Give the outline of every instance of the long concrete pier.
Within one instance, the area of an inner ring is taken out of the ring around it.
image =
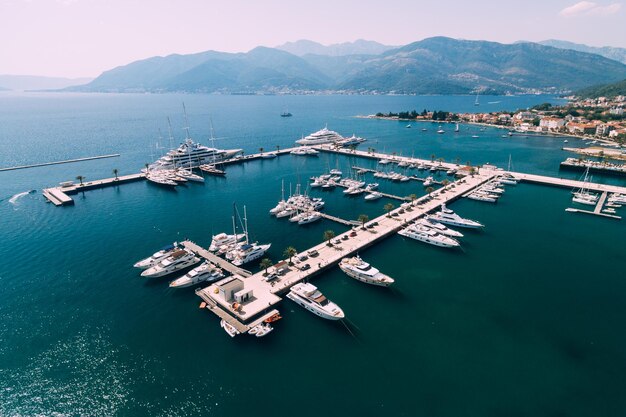
[[[111,154],[109,155],[104,155],[91,157],[79,158],[61,161],[57,161],[44,163],[34,164],[18,166],[4,168],[0,168],[0,172],[5,171],[24,169],[39,167],[54,165],[71,163],[101,159],[117,157],[121,154]]]
[[[212,263],[229,272],[234,275],[237,275],[243,277],[247,277],[252,275],[252,273],[242,268],[236,266],[224,259],[214,254],[191,241],[187,240],[180,243],[186,248]]]
[[[79,183],[78,184],[69,182],[56,187],[44,189],[42,193],[47,200],[57,206],[68,205],[74,204],[73,199],[69,195],[75,194],[84,191],[127,183],[146,179],[144,173],[139,173],[122,176]]]
[[[290,266],[281,272],[278,278],[269,282],[262,271],[237,282],[237,294],[247,294],[245,302],[237,302],[227,294],[226,287],[233,285],[233,281],[219,282],[202,289],[197,290],[196,294],[213,306],[210,310],[239,329],[248,329],[251,323],[257,322],[259,317],[267,315],[268,310],[272,309],[282,300],[281,296],[297,283],[310,278],[336,265],[342,258],[353,255],[378,241],[394,234],[404,226],[433,210],[460,197],[467,192],[478,187],[500,174],[496,171],[486,170],[480,174],[459,180],[452,186],[445,187],[415,201],[370,221],[378,223],[375,227],[364,230],[357,226],[351,230],[337,236],[332,240],[342,242],[331,246],[324,242],[300,253],[308,253],[310,257],[306,262]],[[309,269],[302,268],[303,263],[308,263]],[[356,236],[349,235],[356,231]]]

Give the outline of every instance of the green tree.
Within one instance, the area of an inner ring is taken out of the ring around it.
[[[335,232],[332,230],[326,230],[323,234],[323,239],[328,242],[327,243],[328,246],[332,246],[331,240],[335,237]]]
[[[76,178],[80,183],[81,187],[83,185],[83,181],[85,178],[85,177],[81,175],[77,175],[79,176],[76,176]]]
[[[118,180],[118,172],[119,172],[117,168],[113,169],[113,172],[116,180]]]
[[[276,145],[276,148],[277,152],[280,152],[280,145]]]
[[[433,187],[427,187],[426,190],[427,194],[428,192],[429,197],[431,197],[431,193],[435,190],[434,189]]]
[[[259,263],[260,268],[265,270],[264,275],[265,276],[269,275],[268,274],[268,268],[272,266],[273,265],[272,261],[268,258],[265,258],[261,260],[260,265]]]
[[[365,230],[365,223],[369,221],[369,217],[365,214],[360,214],[358,217],[358,221],[361,222],[363,230],[364,228]]]
[[[292,265],[292,257],[296,255],[297,251],[293,246],[288,246],[283,253],[283,256],[289,258],[289,265]]]
[[[436,155],[435,154],[431,154],[431,162],[434,162]]]
[[[264,152],[264,148],[262,147],[260,147],[259,150],[260,153],[263,153]]]
[[[411,204],[414,205],[414,203],[417,198],[416,194],[411,194],[408,196],[411,201]]]
[[[386,203],[383,208],[387,213],[387,217],[390,217],[390,212],[394,209],[394,205],[391,203]]]

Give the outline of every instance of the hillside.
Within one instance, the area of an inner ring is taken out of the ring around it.
[[[139,92],[143,91],[162,92],[174,91],[231,93],[236,92],[275,92],[346,91],[372,93],[441,94],[469,93],[474,91],[505,92],[562,91],[573,90],[626,78],[626,65],[596,55],[570,50],[559,49],[532,43],[519,43],[511,45],[482,41],[468,41],[438,37],[427,39],[378,54],[357,54],[336,56],[313,54],[298,56],[278,49],[258,47],[246,53],[228,53],[209,51],[196,54],[149,58],[107,71],[90,83],[70,90],[75,91]]]
[[[393,46],[384,45],[374,41],[369,41],[360,39],[353,42],[348,42],[330,45],[326,46],[316,42],[308,40],[299,40],[295,42],[288,42],[282,45],[276,47],[276,48],[290,53],[297,56],[313,55],[334,56],[361,55],[377,55],[389,50],[397,47]]]
[[[615,60],[624,64],[626,64],[626,48],[612,47],[607,46],[603,47],[594,47],[582,44],[559,40],[548,40],[539,42],[539,44],[550,46],[562,49],[568,49],[583,52],[596,54],[606,58]]]
[[[576,92],[575,95],[582,98],[590,98],[605,97],[610,98],[621,95],[626,97],[626,79],[615,83],[595,86],[582,89]]]

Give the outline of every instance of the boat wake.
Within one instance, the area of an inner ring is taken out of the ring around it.
[[[497,104],[502,102],[500,101],[490,101],[492,102],[488,102],[488,104]]]
[[[22,197],[23,197],[29,194],[34,193],[37,191],[35,190],[30,190],[28,191],[19,193],[14,195],[8,200],[10,204],[16,205],[18,200]]]

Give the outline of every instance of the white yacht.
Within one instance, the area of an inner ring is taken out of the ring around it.
[[[498,198],[498,196],[496,195],[490,194],[477,190],[467,195],[467,198],[472,200],[484,202],[496,203]]]
[[[447,236],[460,238],[464,236],[462,233],[450,228],[446,227],[445,225],[434,220],[427,215],[423,218],[418,220],[416,223],[426,225],[432,228],[438,232]]]
[[[220,233],[216,235],[213,235],[211,243],[209,247],[209,251],[214,252],[218,251],[220,247],[225,245],[229,245],[240,242],[245,239],[245,234],[232,234]]]
[[[340,269],[350,277],[365,283],[387,287],[394,283],[393,279],[386,275],[381,273],[378,269],[372,266],[368,263],[364,261],[357,255],[356,257],[342,259],[339,265]]]
[[[204,177],[201,176],[193,173],[191,169],[179,168],[176,170],[176,174],[181,177],[189,181],[196,182],[204,183],[205,181]]]
[[[366,141],[366,139],[359,137],[357,137],[354,133],[351,137],[347,138],[345,138],[337,142],[337,143],[343,147],[354,146],[358,145]]]
[[[240,266],[260,258],[271,248],[271,244],[259,245],[257,242],[252,244],[246,244],[242,246],[238,249],[234,255],[234,258],[232,262],[234,266]]]
[[[374,201],[379,199],[383,197],[382,193],[375,191],[369,193],[363,198],[367,201]]]
[[[585,187],[588,183],[589,179],[588,175],[589,171],[589,167],[586,168],[584,176],[583,185],[579,190],[572,193],[573,195],[572,201],[580,204],[591,205],[595,205],[597,202],[599,197],[598,194],[593,193],[589,191],[589,189]]]
[[[193,141],[191,138],[187,138],[179,147],[168,151],[166,155],[162,157],[150,165],[150,169],[172,169],[177,167],[192,168],[205,164],[220,162],[229,159],[242,152],[242,149],[223,150],[202,145]]]
[[[270,152],[266,153],[261,153],[260,157],[263,159],[272,159],[277,157],[277,153],[275,152]]]
[[[178,243],[174,242],[173,244],[165,246],[155,253],[149,257],[144,259],[137,262],[133,265],[136,268],[143,269],[147,269],[156,264],[167,257],[179,248]]]
[[[498,178],[498,182],[502,184],[511,185],[517,185],[518,181],[514,176],[510,175],[505,175]]]
[[[147,269],[140,274],[144,277],[154,278],[164,276],[185,268],[192,266],[200,262],[200,259],[190,252],[184,249],[181,249],[174,252],[170,255],[153,266]]]
[[[322,217],[320,213],[313,211],[314,212],[309,212],[304,216],[300,219],[298,220],[298,224],[301,225],[312,223],[321,219]]]
[[[170,179],[163,175],[160,175],[154,171],[149,171],[145,174],[145,178],[150,182],[160,185],[169,186],[173,187],[178,185],[176,181]]]
[[[334,303],[329,300],[313,285],[309,283],[299,283],[291,287],[290,291],[287,295],[288,298],[315,314],[323,318],[331,320],[338,320],[345,317],[344,312]]]
[[[431,186],[434,182],[434,178],[432,176],[428,176],[425,180],[423,184],[426,187]]]
[[[307,146],[301,146],[299,147],[294,149],[289,153],[293,155],[306,156],[314,156],[319,154],[320,153],[316,150]]]
[[[270,332],[274,330],[274,328],[268,323],[261,323],[251,328],[248,332],[248,334],[253,335],[257,337],[263,337],[270,333]]]
[[[211,263],[205,262],[200,265],[201,266],[196,267],[183,276],[170,282],[169,287],[174,288],[185,288],[203,282],[211,282],[216,281],[224,277],[224,275],[221,270]]]
[[[440,211],[430,215],[429,219],[448,225],[469,228],[478,228],[485,227],[480,223],[473,220],[463,218],[450,209],[447,208],[444,203],[441,207]]]
[[[427,243],[435,246],[451,248],[460,246],[459,242],[450,237],[437,232],[435,229],[421,224],[415,224],[397,232],[402,236]]]
[[[326,127],[320,130],[298,140],[295,142],[301,145],[315,145],[338,142],[343,140],[344,138],[336,132],[330,130]]]

